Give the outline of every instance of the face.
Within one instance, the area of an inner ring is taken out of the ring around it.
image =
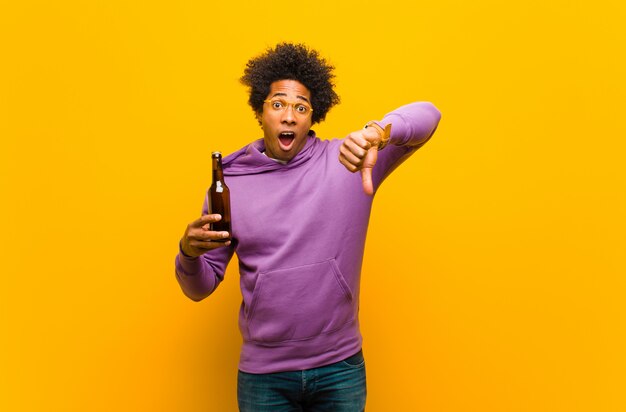
[[[264,135],[266,154],[272,158],[283,161],[288,161],[295,157],[305,145],[308,133],[312,123],[311,119],[312,115],[311,110],[310,95],[309,90],[297,80],[280,80],[272,83],[270,87],[270,91],[263,106],[263,111],[259,114]]]

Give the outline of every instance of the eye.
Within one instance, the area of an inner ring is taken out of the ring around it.
[[[298,105],[296,105],[296,111],[299,113],[304,114],[308,112],[308,107],[304,105],[300,104]]]
[[[271,102],[271,105],[273,109],[278,110],[282,109],[284,106],[283,102],[276,100]]]

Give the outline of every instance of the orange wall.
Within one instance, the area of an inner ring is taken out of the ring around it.
[[[238,80],[247,59],[281,40],[303,41],[318,49],[337,66],[338,89],[343,101],[315,131],[326,137],[340,137],[401,104],[415,100],[431,100],[443,111],[443,119],[434,139],[393,175],[380,190],[372,216],[363,275],[361,313],[367,359],[370,411],[551,411],[626,411],[626,267],[625,103],[624,57],[626,9],[624,1],[424,2],[416,1],[226,2],[68,2],[23,1],[0,4],[0,149],[2,285],[0,289],[0,409],[10,411],[230,411],[236,409],[235,382],[240,339],[236,324],[239,299],[236,265],[232,265],[219,292],[198,305],[184,298],[173,276],[173,261],[184,226],[198,215],[210,177],[210,151],[233,151],[261,135]]]

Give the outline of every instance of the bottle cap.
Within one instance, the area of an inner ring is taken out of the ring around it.
[[[217,155],[221,155],[221,152],[219,151],[213,151],[212,154],[212,156]]]

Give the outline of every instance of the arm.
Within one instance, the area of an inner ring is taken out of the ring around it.
[[[205,214],[200,218],[189,224],[180,242],[179,251],[175,263],[176,277],[185,295],[195,301],[200,301],[212,293],[223,279],[226,268],[234,252],[234,248],[230,241],[223,243],[215,241],[228,237],[228,232],[217,232],[208,230],[210,223],[218,221],[221,216]]]
[[[405,105],[385,115],[382,120],[375,122],[379,127],[371,127],[351,133],[344,140],[340,149],[340,162],[351,172],[361,171],[364,189],[365,192],[371,195],[389,173],[431,138],[438,125],[441,115],[435,106],[427,102],[417,102]],[[388,124],[392,124],[389,140],[379,152],[378,147],[383,137],[381,132]]]
[[[415,102],[403,106],[385,115],[382,120],[377,123],[383,127],[388,124],[392,124],[391,134],[389,142],[389,147],[396,146],[421,147],[432,135],[437,127],[442,114],[432,103],[426,102]]]

